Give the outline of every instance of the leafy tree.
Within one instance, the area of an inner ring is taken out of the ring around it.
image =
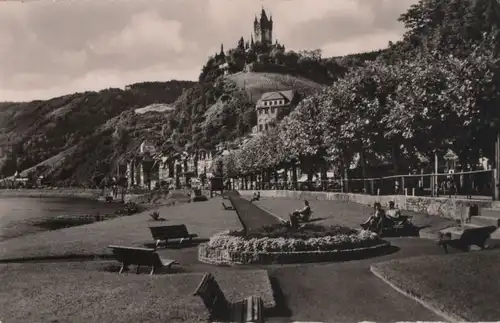
[[[322,118],[322,102],[318,96],[312,96],[301,101],[295,110],[291,112],[289,116],[285,117],[280,124],[280,139],[287,156],[291,159],[298,159],[304,171],[307,172],[311,180],[314,171],[325,164],[325,159],[327,148],[324,141],[323,134],[324,132]]]

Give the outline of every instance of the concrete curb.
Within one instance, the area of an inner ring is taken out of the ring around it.
[[[29,257],[19,258],[14,258],[0,259],[0,264],[17,263],[32,263],[41,262],[62,261],[72,262],[83,261],[94,261],[113,260],[115,259],[114,255],[108,254],[95,255],[91,255],[73,254],[74,255],[52,256]]]
[[[422,299],[422,298],[400,288],[383,276],[383,274],[379,272],[377,268],[370,264],[370,270],[373,274],[391,287],[398,292],[415,301],[419,303],[423,306],[437,315],[441,317],[448,322],[468,322],[468,320],[461,317],[457,315],[451,313],[447,313],[439,309],[433,305]]]

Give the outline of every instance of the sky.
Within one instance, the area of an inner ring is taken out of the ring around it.
[[[335,56],[384,48],[389,42],[399,40],[404,32],[403,25],[396,19],[418,0],[54,0],[0,0],[0,101],[25,101],[50,98],[71,93],[115,87],[123,88],[127,84],[146,81],[197,80],[203,65],[208,57],[220,49],[220,44],[224,43],[226,49],[234,47],[241,36],[248,40],[252,32],[255,14],[260,14],[262,6],[273,16],[274,24],[273,36],[290,50],[322,49],[324,57]]]

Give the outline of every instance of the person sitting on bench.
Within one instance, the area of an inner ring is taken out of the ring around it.
[[[254,194],[252,198],[251,198],[250,202],[259,201],[260,199],[260,193],[259,191],[255,193]]]
[[[399,209],[395,207],[395,205],[394,201],[390,201],[389,203],[389,207],[387,211],[385,213],[388,219],[392,220],[396,222],[401,220],[401,213]]]
[[[361,227],[366,230],[369,230],[375,232],[380,232],[382,229],[385,216],[385,213],[381,206],[380,202],[376,202],[375,204],[374,202],[374,213],[365,222],[361,224]]]
[[[312,211],[308,201],[306,200],[304,200],[304,206],[302,209],[298,209],[293,212],[292,213],[290,217],[295,217],[300,220],[306,222],[308,221],[312,213]]]

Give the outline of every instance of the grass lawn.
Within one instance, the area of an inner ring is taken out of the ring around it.
[[[311,206],[313,213],[311,219],[319,224],[330,225],[338,225],[347,226],[351,228],[360,228],[360,223],[365,221],[373,210],[369,206],[348,202],[332,201],[310,200]],[[271,212],[277,216],[287,219],[289,213],[296,209],[304,207],[303,200],[288,199],[280,198],[263,198],[255,203],[261,207]],[[427,227],[431,226],[437,230],[447,226],[456,225],[454,221],[444,219],[434,216],[408,211],[402,211],[402,214],[413,216],[412,223],[418,227]],[[383,207],[388,208],[385,204]]]
[[[175,274],[171,275],[118,274],[103,271],[104,262],[90,262],[70,263],[11,264],[0,265],[0,320],[11,323],[18,322],[140,322],[206,322],[208,313],[199,297],[192,296],[204,273]],[[213,272],[228,300],[233,301],[252,295],[261,296],[267,305],[275,305],[267,272],[262,270],[233,271]]]
[[[248,73],[238,73],[227,76],[226,78],[235,82],[238,87],[244,88],[251,98],[254,103],[258,101],[263,93],[270,91],[281,91],[293,89],[305,91],[309,92],[313,90],[321,88],[321,85],[309,79],[278,73],[269,73],[252,72]]]
[[[168,207],[162,207],[157,210],[166,221],[157,222],[150,219],[151,210],[139,214],[72,228],[38,233],[15,238],[0,242],[0,259],[12,259],[76,255],[104,255],[111,254],[107,247],[110,243],[116,245],[139,246],[153,242],[148,226],[163,225],[185,224],[191,233],[196,233],[201,238],[208,238],[215,233],[229,229],[242,229],[235,213],[223,210],[219,199],[213,199],[205,202],[190,203]]]
[[[418,257],[403,259],[393,260],[372,265],[374,270],[400,289],[422,300],[445,313],[460,317],[465,321],[497,321],[500,317],[500,308],[497,303],[500,298],[500,281],[497,276],[500,262],[500,250],[494,250],[446,255]]]

